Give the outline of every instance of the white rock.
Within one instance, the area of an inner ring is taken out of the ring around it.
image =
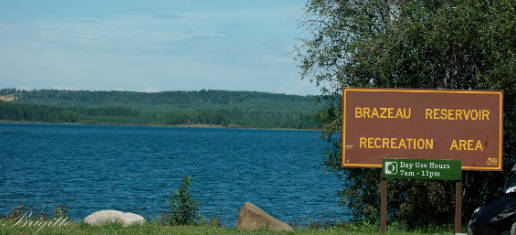
[[[137,214],[133,213],[125,213],[120,211],[114,210],[100,210],[89,215],[83,220],[87,224],[95,226],[101,226],[105,224],[112,223],[118,223],[125,227],[137,224],[142,225],[146,220],[141,216]]]

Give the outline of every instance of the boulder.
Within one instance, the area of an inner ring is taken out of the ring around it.
[[[118,223],[125,227],[137,224],[142,225],[146,220],[141,216],[137,214],[133,213],[125,213],[120,211],[114,210],[101,210],[93,213],[84,218],[84,223],[95,226],[101,226],[105,224],[112,223]]]
[[[262,229],[268,229],[274,231],[293,231],[293,228],[287,224],[271,216],[261,209],[253,204],[249,202],[245,202],[243,206],[240,211],[236,226],[237,229],[249,230]]]

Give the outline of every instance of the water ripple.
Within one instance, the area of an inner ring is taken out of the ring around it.
[[[322,173],[320,166],[326,146],[318,137],[319,133],[311,131],[289,131],[145,127],[132,127],[81,125],[5,124],[0,125],[0,212],[16,207],[20,202],[32,206],[35,212],[44,210],[49,214],[57,205],[68,205],[72,218],[78,220],[97,210],[106,209],[116,209],[138,213],[149,219],[168,209],[166,201],[171,199],[171,190],[178,188],[185,171],[193,177],[192,191],[196,200],[201,202],[201,213],[208,217],[219,217],[223,225],[234,226],[241,206],[245,201],[251,201],[279,219],[300,224],[310,218],[319,220],[332,219],[346,219],[350,213],[337,206],[338,197],[336,192],[341,185],[334,175]]]

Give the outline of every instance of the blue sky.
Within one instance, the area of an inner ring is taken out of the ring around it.
[[[303,18],[304,1],[241,0],[169,1],[78,1],[73,0],[53,1],[18,1],[3,1],[0,10],[0,88],[10,87],[34,89],[45,88],[71,89],[150,91],[216,89],[261,91],[292,94],[318,94],[318,89],[307,81],[300,79],[295,56],[294,47],[301,44],[300,38],[306,38],[307,32],[299,25]]]

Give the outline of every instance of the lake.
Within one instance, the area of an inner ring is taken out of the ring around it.
[[[42,211],[51,214],[57,205],[69,206],[69,213],[73,220],[81,220],[90,213],[103,209],[113,209],[137,213],[149,220],[159,217],[160,212],[168,210],[167,201],[172,198],[172,190],[177,189],[185,173],[193,177],[190,189],[195,200],[201,202],[200,211],[204,217],[220,219],[223,226],[235,226],[240,208],[244,202],[249,201],[260,207],[273,216],[286,222],[304,224],[311,220],[348,220],[351,213],[338,205],[337,190],[343,187],[334,174],[323,172],[322,157],[327,148],[326,143],[318,138],[320,131],[187,128],[173,127],[142,127],[86,125],[28,124],[0,123],[0,215],[6,215],[9,210],[18,206],[20,202],[38,212]]]

